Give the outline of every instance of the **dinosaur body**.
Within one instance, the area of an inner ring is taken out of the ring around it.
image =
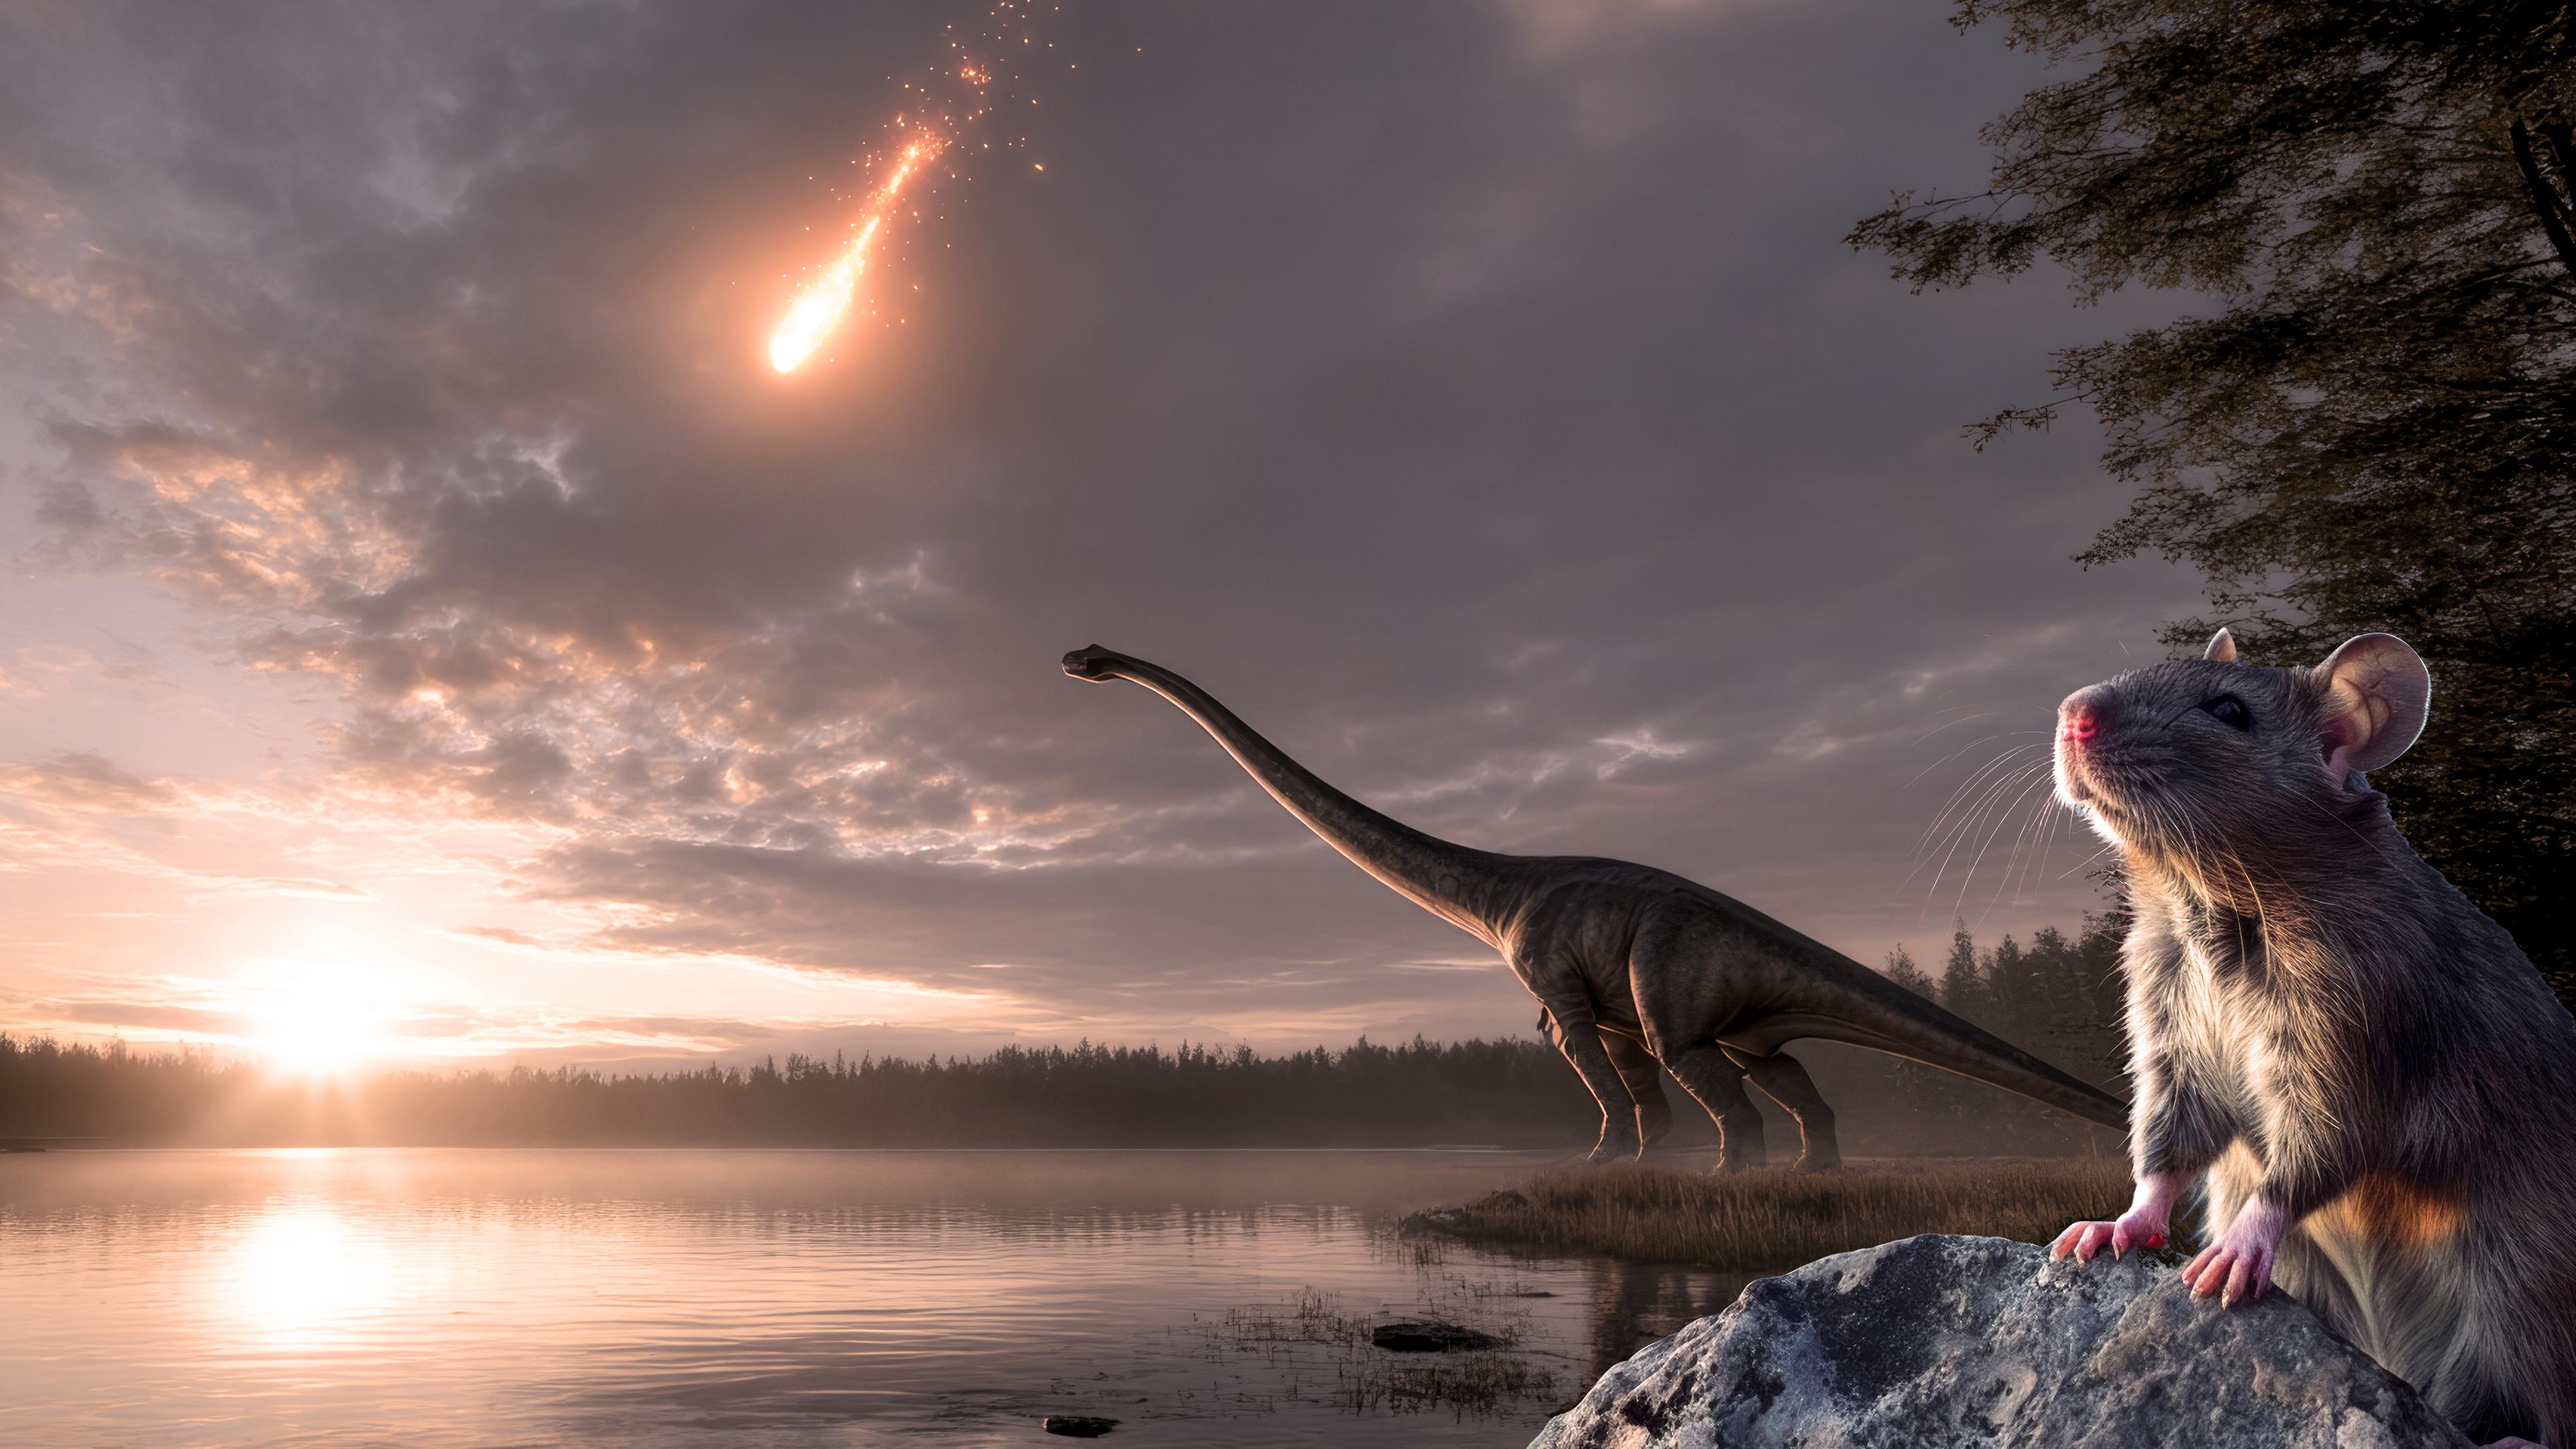
[[[1593,1160],[1634,1153],[1660,1130],[1661,1096],[1651,1066],[1659,1062],[1710,1114],[1722,1132],[1722,1168],[1760,1166],[1765,1157],[1759,1116],[1745,1090],[1747,1080],[1786,1109],[1801,1129],[1803,1167],[1828,1167],[1839,1161],[1831,1110],[1784,1044],[1802,1038],[1840,1041],[1905,1057],[2015,1091],[2105,1126],[2126,1127],[2121,1101],[2050,1066],[1808,937],[1703,885],[1653,867],[1600,858],[1515,856],[1468,849],[1397,823],[1325,784],[1188,680],[1158,666],[1093,646],[1065,655],[1066,673],[1094,683],[1123,678],[1154,690],[1195,719],[1279,802],[1334,848],[1393,889],[1496,949],[1543,1007],[1553,1039],[1603,1108],[1604,1126]]]

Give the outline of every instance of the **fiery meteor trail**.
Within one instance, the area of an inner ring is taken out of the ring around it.
[[[982,21],[953,22],[944,27],[944,56],[911,78],[883,77],[898,90],[903,104],[886,131],[901,139],[892,170],[865,199],[845,248],[809,280],[770,335],[769,358],[775,373],[786,374],[805,364],[844,323],[860,299],[860,284],[896,219],[904,191],[929,162],[954,146],[970,162],[1029,146],[1029,136],[980,136],[997,114],[1025,117],[1037,101],[1021,89],[1039,70],[1078,69],[1069,55],[1057,55],[1055,41],[1039,44],[1036,28],[1063,9],[1051,0],[989,0]],[[942,168],[947,181],[959,180],[960,169]]]
[[[872,248],[903,189],[922,163],[936,155],[944,143],[941,137],[923,133],[907,144],[893,172],[875,194],[850,244],[796,300],[770,338],[769,353],[774,370],[786,374],[807,360],[834,331],[855,302],[858,281],[867,268]]]

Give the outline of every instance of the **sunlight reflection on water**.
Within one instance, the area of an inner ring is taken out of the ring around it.
[[[1732,1299],[1742,1279],[1594,1263],[1518,1264],[1455,1248],[1427,1263],[1384,1231],[1397,1212],[1467,1197],[1530,1173],[1547,1158],[1503,1153],[962,1153],[385,1150],[328,1153],[86,1152],[0,1158],[0,1424],[4,1443],[261,1444],[576,1442],[679,1444],[1048,1443],[1036,1421],[1052,1411],[1120,1418],[1113,1444],[1519,1444],[1613,1358]],[[1314,1328],[1430,1309],[1518,1333],[1510,1360],[1538,1384],[1479,1407],[1390,1412],[1381,1354],[1321,1343]]]
[[[333,1341],[333,1331],[360,1313],[382,1310],[392,1295],[395,1253],[380,1237],[356,1231],[327,1206],[310,1201],[265,1206],[239,1223],[227,1254],[229,1271],[210,1279],[217,1315],[233,1317],[243,1332],[282,1345],[325,1347]]]

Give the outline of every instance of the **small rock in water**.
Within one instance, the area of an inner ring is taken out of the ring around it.
[[[2467,1449],[2468,1442],[2406,1386],[2280,1294],[2230,1311],[2193,1299],[2171,1264],[2143,1254],[2051,1263],[2040,1246],[1989,1237],[1923,1236],[1829,1258],[1751,1285],[1732,1307],[1645,1348],[1604,1375],[1581,1401],[1549,1422],[1530,1449],[1727,1449],[1739,1445],[1832,1445],[1850,1449],[1963,1449],[1967,1446],[2069,1449]]]
[[[1051,1415],[1042,1420],[1042,1430],[1049,1434],[1071,1437],[1096,1438],[1108,1434],[1121,1421],[1111,1418],[1069,1415]]]
[[[1378,1348],[1396,1352],[1452,1352],[1491,1349],[1499,1342],[1491,1335],[1458,1325],[1429,1321],[1405,1321],[1378,1325],[1371,1332],[1371,1342]]]

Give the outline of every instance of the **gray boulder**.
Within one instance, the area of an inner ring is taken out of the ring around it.
[[[1754,1282],[1727,1311],[1695,1322],[1608,1371],[1579,1404],[1549,1422],[1530,1449],[1913,1449],[1997,1445],[2058,1449],[2462,1449],[2469,1443],[2403,1384],[2279,1293],[2230,1312],[2191,1298],[2169,1259],[2151,1254],[2051,1264],[2040,1246],[1988,1237],[1923,1236],[1819,1260],[1786,1275]]]

